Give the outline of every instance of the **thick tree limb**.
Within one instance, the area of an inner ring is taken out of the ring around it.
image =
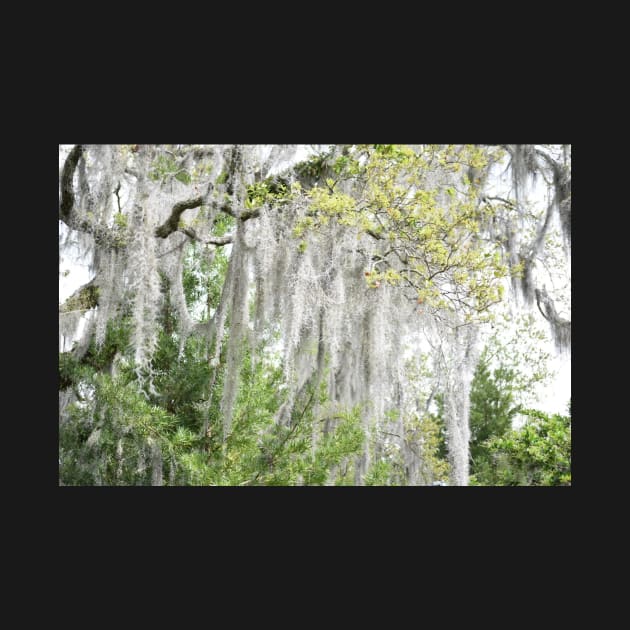
[[[554,325],[570,327],[571,323],[570,321],[560,318],[556,311],[554,303],[548,295],[544,287],[541,289],[535,289],[536,302],[539,310],[545,319]]]
[[[535,148],[535,152],[539,157],[543,158],[554,172],[559,169],[559,165],[552,157],[548,155],[542,150]]]
[[[88,310],[98,305],[98,286],[96,283],[96,278],[94,278],[80,287],[59,306],[59,312],[61,313],[70,312],[76,310]]]
[[[195,208],[201,206],[205,198],[205,194],[191,199],[176,203],[171,210],[171,214],[165,222],[155,230],[155,236],[162,238],[167,238],[172,233],[178,230],[179,221],[181,216],[185,210]]]
[[[193,228],[180,228],[179,231],[185,234],[195,241],[200,242],[204,244],[210,244],[220,246],[222,246],[233,242],[234,234],[232,233],[226,235],[222,237],[210,237],[206,239],[203,239],[197,235]]]
[[[198,197],[180,202],[174,205],[172,209],[171,214],[165,222],[155,230],[155,236],[162,238],[166,238],[173,232],[178,231],[180,218],[185,210],[195,208],[204,205],[210,205],[231,216],[242,221],[246,221],[252,218],[257,218],[260,214],[260,208],[256,209],[248,210],[239,214],[232,209],[231,201],[226,200],[220,207],[216,201],[209,204],[206,200],[206,196],[198,196]],[[214,237],[218,242],[212,240],[202,241],[213,244],[222,245],[232,241],[221,242],[221,237]],[[196,236],[192,236],[182,229],[181,231],[196,240],[201,240]]]
[[[125,246],[120,234],[104,225],[98,223],[88,216],[79,216],[74,211],[75,197],[73,187],[73,178],[80,158],[84,150],[83,145],[75,145],[68,156],[63,167],[61,179],[61,196],[59,208],[59,219],[65,223],[69,228],[81,231],[92,235],[96,243],[107,248],[117,249]]]
[[[75,145],[68,156],[64,164],[61,179],[61,198],[59,208],[59,218],[69,225],[72,210],[74,205],[73,178],[79,159],[83,152],[83,145]]]
[[[156,237],[166,238],[178,229],[181,216],[185,210],[194,208],[204,205],[208,205],[240,221],[246,221],[260,216],[261,208],[237,211],[233,207],[231,198],[234,193],[234,176],[239,170],[242,158],[240,145],[235,145],[228,160],[229,165],[227,169],[228,175],[225,182],[217,185],[217,192],[226,191],[226,195],[222,204],[217,201],[210,201],[208,198],[214,184],[210,184],[207,194],[174,204],[168,219],[155,230]],[[216,242],[209,240],[204,242],[220,245],[224,244],[218,237]],[[196,235],[192,236],[183,230],[179,230],[196,240],[200,240]],[[374,238],[383,239],[383,236],[370,233]],[[208,154],[212,154],[210,149]]]
[[[535,292],[537,305],[542,315],[550,323],[553,338],[557,348],[561,351],[568,349],[571,345],[571,321],[562,319],[557,313],[553,301],[549,298],[543,286],[542,290],[536,289]]]

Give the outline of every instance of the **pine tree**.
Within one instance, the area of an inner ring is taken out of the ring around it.
[[[513,388],[514,372],[502,367],[491,370],[485,354],[482,354],[475,371],[471,387],[470,402],[470,419],[471,439],[470,443],[471,471],[476,477],[477,481],[483,481],[484,473],[490,465],[490,453],[486,441],[491,438],[503,436],[511,427],[512,420],[519,410],[519,406],[515,405]]]

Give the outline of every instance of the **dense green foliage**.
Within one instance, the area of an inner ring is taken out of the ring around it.
[[[173,310],[165,300],[157,348],[152,360],[156,393],[147,398],[139,392],[131,362],[128,322],[123,316],[110,322],[104,343],[98,349],[93,342],[81,361],[75,360],[70,352],[59,354],[59,390],[72,389],[79,400],[69,407],[69,417],[60,424],[60,480],[63,485],[280,485],[320,485],[333,482],[340,484],[352,483],[353,461],[365,442],[358,409],[327,413],[325,387],[310,383],[300,395],[287,424],[277,424],[274,417],[287,397],[281,364],[264,343],[254,352],[244,353],[240,385],[231,433],[223,440],[219,405],[226,361],[223,354],[211,392],[208,387],[211,371],[205,337],[189,336],[180,355]],[[193,245],[184,273],[186,298],[191,306],[199,301],[216,304],[226,269],[226,258],[221,252],[210,261]],[[321,432],[322,423],[327,423],[328,433]]]
[[[509,280],[531,282],[532,258],[540,250],[550,214],[531,217],[532,247],[513,245],[522,240],[510,224],[503,234],[501,213],[521,213],[519,202],[484,195],[481,188],[492,164],[501,166],[507,147],[480,145],[354,145],[327,149],[282,172],[256,165],[238,145],[229,150],[177,145],[121,145],[110,151],[74,147],[71,169],[60,169],[60,218],[68,228],[94,237],[93,279],[60,304],[62,347],[75,338],[75,348],[59,354],[59,472],[61,485],[385,485],[467,483],[470,463],[471,485],[571,485],[571,417],[529,410],[534,386],[548,379],[548,355],[541,350],[545,338],[531,316],[516,318],[501,306]],[[485,346],[474,372],[467,413],[469,376],[476,356],[479,330]],[[424,333],[433,354],[420,353],[419,333]],[[406,326],[419,321],[420,332]],[[516,429],[520,414],[528,420]]]
[[[232,431],[223,442],[216,392],[212,403],[203,397],[207,386],[208,366],[194,340],[189,340],[183,357],[178,361],[172,341],[163,337],[155,361],[161,394],[155,401],[147,401],[137,390],[131,374],[122,373],[115,377],[95,372],[81,380],[78,390],[91,394],[72,406],[70,417],[60,428],[60,477],[63,484],[143,485],[151,483],[156,472],[151,458],[159,459],[163,485],[321,485],[327,482],[332,469],[358,453],[363,443],[358,410],[325,418],[316,412],[325,404],[325,390],[309,386],[296,404],[288,425],[275,424],[273,417],[284,400],[282,393],[282,371],[269,365],[261,353],[244,358],[241,384]],[[331,430],[314,443],[318,423],[332,421]],[[337,476],[338,484],[350,480],[351,466]],[[206,436],[199,434],[206,413],[211,418]]]
[[[514,381],[514,371],[501,367],[494,370],[490,369],[487,357],[484,353],[478,363],[475,371],[471,388],[470,401],[470,445],[471,473],[483,479],[485,471],[491,466],[491,452],[485,441],[492,437],[501,437],[511,428],[512,420],[520,408],[514,404],[514,394],[512,385]]]
[[[534,323],[531,316],[523,316],[512,322],[508,316],[494,320],[495,333],[490,336],[480,356],[475,370],[470,393],[470,470],[473,476],[471,482],[481,485],[500,485],[509,478],[507,474],[497,476],[497,461],[507,462],[506,457],[500,456],[501,442],[511,431],[515,423],[521,421],[527,412],[523,411],[535,397],[535,387],[548,381],[551,375],[548,365],[549,356],[542,348],[540,342],[545,340],[545,335]],[[513,323],[516,327],[507,335],[506,327]]]
[[[521,412],[529,419],[522,427],[505,432],[502,436],[496,436],[487,440],[486,445],[491,457],[491,466],[484,470],[483,478],[471,478],[471,484],[482,485],[521,485],[564,486],[571,485],[571,419],[569,415],[547,414],[534,410],[525,410]]]

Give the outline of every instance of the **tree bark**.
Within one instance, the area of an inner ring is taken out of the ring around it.
[[[59,207],[59,218],[69,225],[74,202],[73,179],[79,159],[83,152],[83,145],[75,145],[68,156],[64,164],[61,180],[61,197]]]

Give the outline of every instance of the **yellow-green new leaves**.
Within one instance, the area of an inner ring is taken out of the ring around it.
[[[269,177],[263,181],[255,183],[247,187],[247,197],[245,201],[245,205],[247,209],[255,209],[267,203],[272,205],[285,203],[292,199],[301,192],[301,185],[297,182],[290,184],[281,178],[273,177]]]
[[[122,213],[117,213],[114,217],[114,222],[115,226],[121,229],[126,229],[128,224],[127,219],[127,215],[126,215]]]
[[[357,217],[355,212],[357,205],[356,199],[342,193],[334,192],[331,193],[328,189],[320,187],[314,187],[308,194],[313,210],[329,217],[338,216],[341,222],[349,225],[356,223]]]
[[[308,231],[322,231],[334,218],[335,224],[357,229],[360,237],[374,239],[383,256],[378,268],[365,273],[368,288],[378,288],[383,282],[415,288],[419,301],[429,307],[462,311],[475,318],[501,299],[501,280],[510,274],[492,247],[480,237],[478,188],[470,184],[465,173],[472,169],[483,170],[498,151],[470,145],[426,145],[415,147],[392,145],[356,145],[333,163],[333,169],[345,183],[342,192],[332,178],[307,192],[310,210],[295,226],[294,235],[302,239]],[[484,206],[483,214],[492,211]]]

